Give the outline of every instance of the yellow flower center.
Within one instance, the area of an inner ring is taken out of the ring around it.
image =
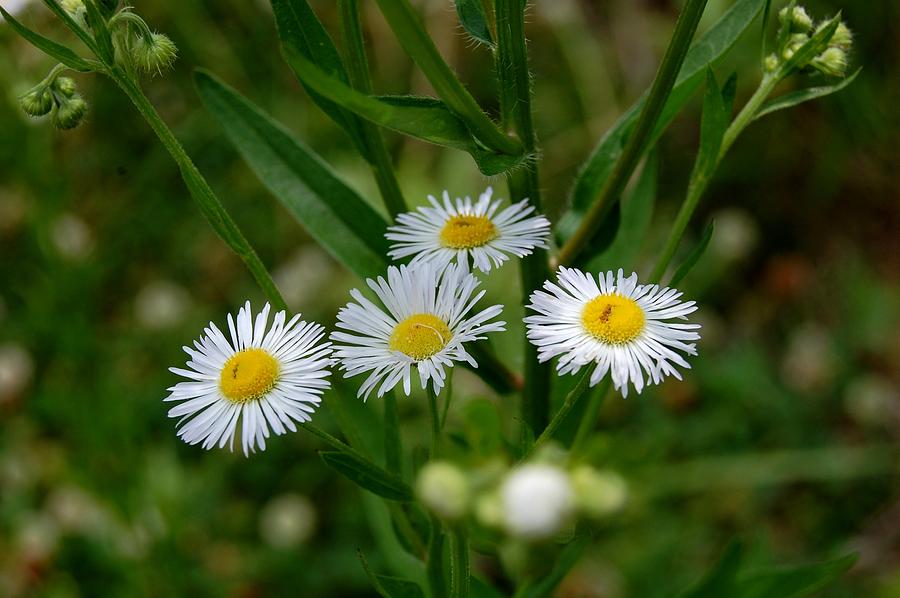
[[[221,372],[219,385],[221,391],[226,398],[235,403],[244,403],[261,398],[275,386],[280,370],[278,361],[267,351],[257,348],[251,348],[240,351],[227,360]]]
[[[610,344],[624,344],[636,338],[643,331],[645,323],[644,313],[640,306],[632,299],[616,294],[598,296],[585,305],[581,318],[584,327],[592,336],[601,341]]]
[[[440,240],[445,247],[456,249],[468,249],[482,246],[496,238],[498,234],[495,226],[487,216],[457,215],[449,219],[441,231]]]
[[[418,361],[429,358],[443,349],[452,337],[452,333],[445,322],[432,314],[415,314],[405,319],[396,326],[389,340],[389,349],[401,352]]]

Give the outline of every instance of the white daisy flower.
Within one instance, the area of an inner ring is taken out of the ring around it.
[[[639,394],[645,385],[657,384],[667,375],[682,379],[675,366],[691,368],[679,351],[687,355],[696,355],[696,345],[688,342],[699,340],[698,324],[668,322],[672,319],[686,320],[688,315],[697,309],[695,302],[683,302],[679,300],[682,294],[675,289],[661,288],[657,285],[638,285],[636,273],[626,278],[621,268],[616,277],[611,271],[599,275],[597,282],[593,277],[578,270],[561,267],[557,273],[558,285],[548,280],[544,284],[546,292],[538,290],[533,293],[528,307],[539,314],[526,317],[527,335],[530,341],[539,348],[539,360],[543,362],[561,354],[557,369],[560,374],[575,373],[585,364],[597,363],[589,381],[593,387],[610,371],[614,387],[627,397],[629,382]]]
[[[395,241],[388,254],[394,261],[414,254],[412,263],[427,262],[442,267],[456,260],[468,263],[468,256],[471,255],[474,266],[483,272],[489,272],[493,266],[498,267],[512,255],[523,257],[531,254],[535,247],[547,248],[546,242],[550,234],[550,222],[541,215],[529,216],[534,210],[527,199],[507,207],[496,214],[502,200],[492,200],[492,188],[488,187],[475,204],[469,197],[451,202],[448,192],[443,192],[443,205],[433,196],[428,197],[431,207],[419,207],[417,211],[397,215],[397,224],[388,228],[387,240]]]
[[[169,368],[174,373],[189,379],[169,388],[171,394],[164,400],[181,402],[167,412],[170,417],[179,417],[177,435],[190,445],[202,443],[203,448],[224,447],[227,442],[232,450],[236,428],[240,418],[243,450],[246,456],[258,446],[263,451],[271,430],[280,435],[297,429],[294,422],[308,422],[329,385],[331,343],[319,344],[324,335],[324,328],[318,324],[301,321],[299,313],[286,323],[286,313],[282,310],[275,315],[271,328],[267,328],[270,305],[266,305],[254,319],[249,301],[240,310],[236,320],[228,314],[229,340],[212,321],[192,348],[182,347],[190,358],[186,368]]]
[[[480,283],[464,264],[453,264],[442,270],[429,263],[388,268],[387,279],[367,280],[369,287],[374,291],[384,308],[367,299],[356,288],[350,292],[355,302],[349,303],[339,311],[336,327],[348,332],[334,331],[330,338],[336,342],[335,353],[347,377],[370,372],[357,394],[366,398],[377,386],[377,396],[381,397],[402,381],[405,394],[410,396],[412,369],[417,368],[421,385],[424,390],[430,379],[436,395],[445,384],[445,367],[450,368],[455,361],[465,361],[477,368],[476,362],[464,348],[465,343],[483,339],[485,333],[504,330],[505,322],[490,320],[500,314],[502,306],[494,305],[475,314],[469,315],[485,291],[474,292]]]

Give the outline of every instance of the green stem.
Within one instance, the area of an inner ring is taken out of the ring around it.
[[[426,573],[431,593],[431,598],[442,598],[447,595],[444,579],[444,573],[443,550],[444,543],[443,530],[441,523],[433,514],[430,518],[431,535],[430,535],[426,560]]]
[[[576,404],[580,398],[589,387],[591,372],[591,367],[586,367],[584,372],[578,380],[575,387],[566,395],[562,406],[535,442],[533,446],[523,458],[525,458],[532,453],[540,446],[550,440]]]
[[[402,442],[399,430],[399,421],[397,409],[397,401],[394,392],[390,391],[383,396],[384,408],[384,424],[385,434],[384,438],[385,450],[385,461],[388,471],[402,477],[402,462],[401,458],[402,450]]]
[[[380,128],[365,119],[359,119],[364,134],[374,176],[386,208],[392,218],[408,210],[406,203],[396,178],[391,158],[389,154]],[[339,0],[340,18],[342,33],[347,56],[348,76],[352,88],[370,95],[372,91],[371,77],[365,50],[365,44],[360,20],[357,0]]]
[[[585,249],[623,191],[651,140],[652,134],[674,85],[697,26],[708,0],[688,0],[676,23],[674,32],[641,114],[619,158],[597,197],[585,215],[576,231],[559,252],[557,260],[559,264],[570,264]]]
[[[609,377],[606,377],[602,383],[594,390],[590,397],[590,400],[580,421],[570,451],[573,455],[577,455],[583,447],[586,441],[595,428],[600,409],[607,395],[610,394],[610,386]]]
[[[465,88],[441,56],[420,18],[410,4],[409,0],[377,0],[380,9],[401,45],[426,76],[438,95],[452,111],[465,121],[471,132],[479,141],[495,151],[516,156],[522,154],[522,147],[516,140],[505,135],[483,111],[471,95]]]
[[[497,51],[496,55],[501,114],[504,128],[513,133],[521,140],[526,155],[536,156],[537,140],[533,124],[531,99],[532,93],[526,45],[524,15],[525,3],[520,0],[496,0]],[[549,405],[551,366],[548,362],[540,363],[537,357],[537,348],[525,339],[524,344],[524,384],[522,388],[522,419],[531,427],[533,434],[542,434],[549,418]],[[507,176],[512,204],[527,198],[539,212],[542,208],[537,160],[532,159]],[[532,290],[541,286],[550,276],[546,250],[536,249],[533,254],[521,260],[520,273],[523,305],[527,303]]]
[[[650,276],[650,282],[659,282],[667,269],[679,246],[688,225],[713,175],[726,154],[737,138],[752,121],[761,107],[784,76],[780,70],[764,76],[760,85],[724,133],[715,165],[706,172],[695,171],[689,184],[686,196],[674,221],[664,248]]]
[[[213,229],[243,261],[254,277],[275,310],[286,310],[287,306],[277,287],[253,248],[246,239],[175,136],[156,111],[137,83],[118,67],[114,66],[109,71],[110,76],[131,100],[163,144],[179,167],[182,177],[190,192]]]
[[[463,526],[455,526],[449,533],[450,553],[451,561],[450,565],[451,581],[450,588],[451,586],[450,596],[453,598],[467,598],[469,594],[470,579],[469,546],[467,535]]]
[[[440,415],[437,398],[432,385],[430,383],[427,387],[429,414],[431,422],[431,442],[430,459],[433,460],[437,458],[439,452],[441,429]]]

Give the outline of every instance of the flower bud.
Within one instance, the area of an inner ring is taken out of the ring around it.
[[[424,466],[419,473],[416,483],[416,493],[423,504],[440,517],[450,520],[457,519],[465,515],[468,509],[470,497],[469,483],[464,473],[456,466],[447,462],[434,461]]]
[[[76,90],[76,85],[73,79],[60,76],[62,77],[57,77],[54,83],[54,88],[67,97],[70,98],[74,97]]]
[[[160,73],[171,66],[177,56],[177,47],[168,36],[158,33],[152,33],[150,37],[138,36],[131,49],[134,63],[142,70],[148,73]]]
[[[501,488],[501,495],[505,525],[510,534],[526,540],[540,540],[549,538],[558,533],[568,521],[573,511],[574,501],[572,486],[566,473],[558,467],[544,464],[531,464],[519,467],[511,472]]]
[[[67,130],[74,129],[82,123],[87,112],[87,104],[77,93],[72,97],[58,107],[54,116],[54,123],[56,127],[62,130]]]
[[[625,480],[615,472],[607,471],[598,471],[588,466],[579,466],[571,472],[571,479],[577,508],[588,517],[595,518],[601,518],[621,509],[624,505],[627,498],[627,486]]]
[[[811,18],[804,7],[796,6],[790,10],[786,7],[779,12],[779,19],[784,26],[788,27],[792,30],[797,31],[807,32],[811,30],[813,26],[813,22]]]
[[[35,117],[43,116],[49,113],[53,107],[53,98],[51,92],[45,87],[33,89],[19,99],[21,107],[26,114]]]
[[[848,28],[844,22],[841,22],[836,29],[829,42],[829,46],[838,48],[847,51],[852,47],[853,37],[852,31]]]
[[[848,65],[847,55],[845,51],[837,47],[829,47],[811,62],[812,66],[824,74],[835,77],[845,77]]]
[[[779,64],[778,57],[774,53],[768,55],[765,59],[764,63],[764,67],[767,72],[772,72],[776,70]]]

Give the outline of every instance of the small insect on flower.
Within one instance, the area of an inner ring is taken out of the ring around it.
[[[286,323],[286,311],[277,312],[269,329],[268,322],[270,307],[267,303],[255,319],[249,301],[240,310],[236,320],[228,314],[229,340],[212,321],[192,348],[182,347],[189,356],[188,369],[170,368],[173,373],[189,379],[169,388],[171,394],[164,400],[181,402],[169,411],[169,417],[180,417],[177,434],[190,445],[201,443],[204,449],[223,448],[227,442],[232,450],[236,428],[240,418],[243,450],[246,456],[258,446],[263,451],[271,429],[277,435],[296,431],[295,423],[308,422],[329,385],[331,343],[320,344],[325,332],[321,325],[300,320],[299,313]]]
[[[339,310],[337,328],[344,330],[331,333],[331,339],[336,342],[335,353],[347,378],[370,371],[357,394],[366,398],[377,388],[377,396],[381,397],[402,381],[405,394],[410,396],[412,369],[417,368],[422,388],[426,388],[430,379],[436,394],[440,392],[446,378],[445,367],[450,368],[455,361],[465,361],[477,368],[477,364],[465,348],[465,343],[483,339],[485,333],[504,330],[505,321],[489,321],[500,314],[502,306],[494,305],[470,316],[471,311],[484,294],[484,290],[474,293],[480,283],[464,264],[453,264],[442,270],[429,263],[388,268],[387,281],[382,277],[366,280],[384,307],[380,307],[364,297],[358,289],[350,291],[354,301]]]
[[[626,278],[621,268],[615,277],[612,271],[599,275],[598,280],[578,270],[561,267],[557,273],[558,285],[548,280],[543,284],[546,292],[538,290],[533,293],[528,307],[539,314],[526,317],[527,335],[530,341],[539,348],[539,360],[543,362],[561,355],[557,368],[559,374],[574,373],[589,362],[597,364],[590,378],[591,386],[595,385],[610,371],[614,387],[627,397],[629,382],[639,394],[645,385],[659,383],[667,374],[682,379],[675,366],[691,368],[679,352],[696,356],[696,345],[688,342],[699,339],[698,324],[667,322],[672,319],[683,319],[697,309],[695,302],[680,302],[681,292],[656,285],[638,285],[636,273]]]
[[[535,210],[525,199],[496,213],[502,200],[492,200],[492,190],[489,186],[474,205],[470,197],[451,201],[448,191],[443,192],[443,205],[433,196],[428,197],[432,207],[419,207],[416,212],[399,214],[396,225],[389,227],[386,238],[394,242],[388,255],[395,260],[414,255],[412,263],[427,262],[442,267],[456,260],[467,263],[470,254],[475,268],[488,273],[492,267],[498,267],[512,255],[523,257],[531,254],[535,247],[545,248],[550,232],[550,223],[544,216],[530,214]]]

